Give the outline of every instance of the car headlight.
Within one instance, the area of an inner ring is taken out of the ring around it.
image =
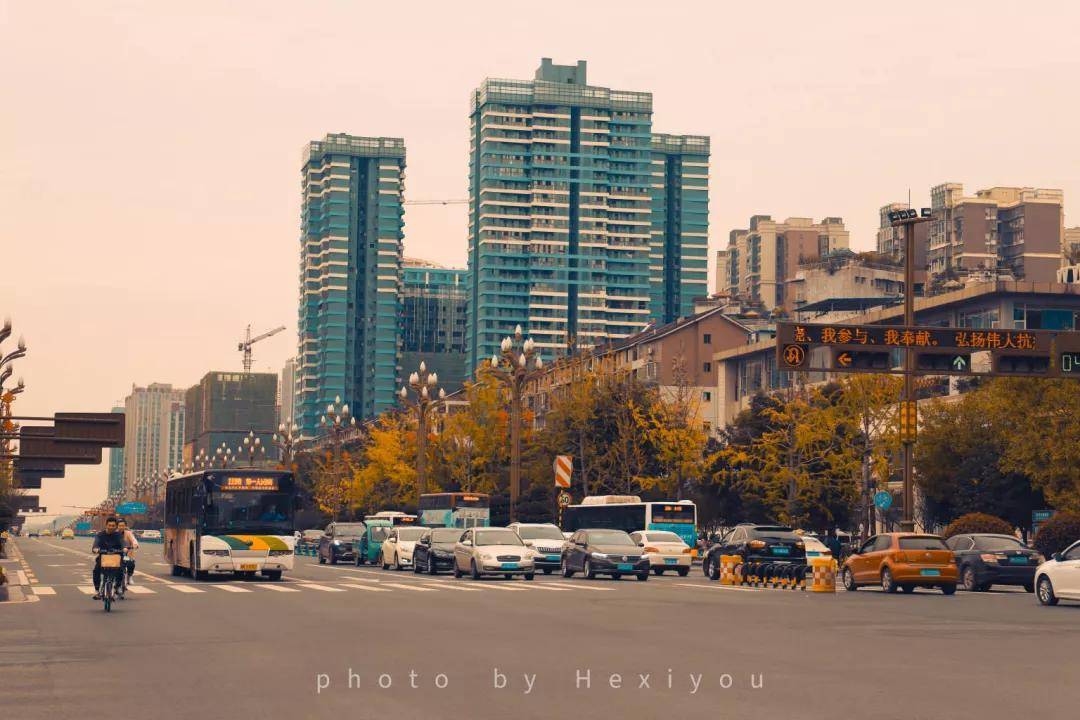
[[[230,551],[226,549],[210,549],[208,550],[202,550],[202,554],[213,556],[218,556],[225,557],[229,556]]]
[[[339,540],[334,540],[332,544],[336,546],[338,546],[341,544]]]
[[[591,557],[598,559],[605,559],[609,556],[607,554],[599,552],[594,552],[590,553]]]
[[[294,554],[292,550],[269,550],[269,556],[285,556]]]

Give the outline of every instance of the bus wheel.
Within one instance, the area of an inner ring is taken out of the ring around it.
[[[182,568],[177,565],[171,565],[171,572],[172,576],[177,577],[182,575]]]
[[[279,571],[266,571],[263,573],[266,578],[271,581],[280,581],[282,577],[282,571],[278,570]]]

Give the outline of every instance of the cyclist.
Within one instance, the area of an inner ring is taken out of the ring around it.
[[[127,577],[126,581],[128,585],[133,584],[133,575],[135,567],[135,551],[139,546],[137,539],[128,527],[125,519],[122,516],[118,521],[118,530],[124,537],[123,543],[126,554],[125,560],[126,572]]]
[[[106,521],[104,529],[95,536],[91,552],[99,557],[96,557],[92,575],[95,592],[93,600],[101,600],[100,587],[101,580],[100,551],[124,551],[124,536],[118,529],[118,523],[117,518],[110,516]]]

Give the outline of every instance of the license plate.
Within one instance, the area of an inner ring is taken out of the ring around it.
[[[776,546],[772,548],[772,553],[776,555],[790,555],[790,548],[781,546]]]
[[[257,564],[242,564],[240,567],[241,571],[256,571],[258,568]]]
[[[940,576],[940,570],[934,569],[922,569],[919,573],[923,576]]]
[[[547,555],[546,558],[549,561],[555,562],[559,562],[561,559],[559,555]]]
[[[1024,565],[1028,564],[1028,558],[1025,556],[1012,556],[1009,561],[1013,564]]]
[[[665,565],[666,564],[676,564],[677,560],[676,558],[664,558]]]
[[[516,569],[518,568],[518,563],[514,562],[505,562],[501,564],[501,568],[505,570]]]
[[[627,563],[622,563],[617,565],[618,571],[633,571],[634,567],[633,564]]]

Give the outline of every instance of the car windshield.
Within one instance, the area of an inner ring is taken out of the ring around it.
[[[350,523],[344,524],[340,523],[335,526],[335,534],[341,536],[358,536],[362,535],[365,529],[364,525],[360,523]]]
[[[598,545],[623,545],[632,546],[636,545],[626,532],[612,531],[596,531],[594,532],[589,532],[587,536],[590,543]]]
[[[436,529],[432,531],[432,543],[454,543],[461,537],[462,533],[461,529]]]
[[[404,528],[398,528],[398,539],[405,541],[416,541],[422,536],[425,531],[425,529],[421,527],[406,527]]]
[[[519,536],[524,540],[535,540],[539,539],[552,540],[564,540],[561,532],[556,526],[540,526],[532,527],[524,526],[517,529]]]
[[[1000,551],[1010,551],[1026,549],[1026,547],[1016,538],[994,536],[984,536],[976,538],[976,547],[983,550]]]
[[[370,538],[375,541],[381,541],[385,539],[390,532],[391,528],[387,526],[375,526],[370,528]]]
[[[947,550],[947,548],[939,538],[935,537],[902,537],[899,541],[899,548],[903,550]]]
[[[675,543],[679,543],[683,541],[679,536],[671,532],[649,532],[646,537],[648,542]]]
[[[507,529],[491,529],[479,531],[475,533],[475,545],[480,546],[503,545],[523,545],[522,541],[514,531]]]

